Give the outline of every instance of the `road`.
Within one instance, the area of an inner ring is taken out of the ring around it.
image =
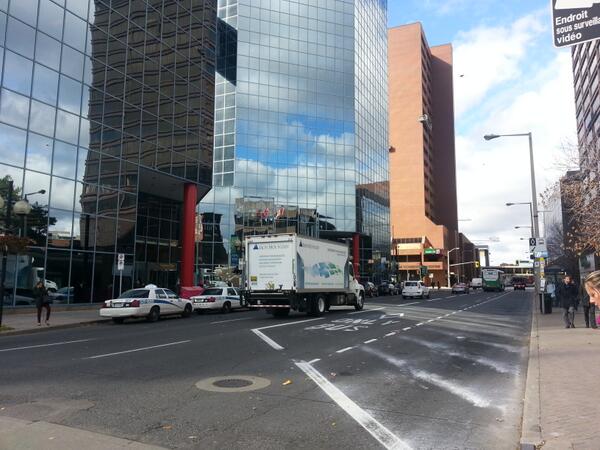
[[[342,307],[316,319],[300,314],[277,320],[260,311],[166,319],[155,323],[133,322],[122,325],[108,324],[1,338],[2,382],[0,389],[0,415],[46,421],[172,448],[245,449],[314,448],[514,449],[519,439],[523,391],[526,372],[532,293],[508,291],[504,293],[475,293],[457,296],[437,291],[430,300],[403,300],[399,297],[371,298],[362,312]],[[210,377],[224,377],[216,385],[228,392],[214,392]]]

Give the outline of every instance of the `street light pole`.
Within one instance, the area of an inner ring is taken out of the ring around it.
[[[458,247],[456,247],[448,251],[447,256],[447,279],[448,287],[451,287],[450,274],[450,255],[452,252],[461,249]]]
[[[534,158],[532,134],[533,133],[529,132],[527,133],[507,134],[499,135],[493,134],[485,135],[484,138],[487,141],[502,137],[528,137],[530,158],[530,174],[531,178],[532,206],[532,214],[533,218],[532,222],[533,237],[540,238],[539,231],[538,209]],[[541,312],[545,314],[545,306],[540,292],[541,280],[541,269],[534,264],[535,280],[535,291],[536,295],[539,299]]]

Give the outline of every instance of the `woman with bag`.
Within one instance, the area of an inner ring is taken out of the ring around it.
[[[41,326],[41,319],[42,309],[46,307],[46,317],[45,324],[50,327],[49,321],[51,310],[50,306],[51,300],[45,287],[42,281],[38,281],[35,286],[33,290],[33,296],[35,300],[37,309],[37,316],[38,326]]]
[[[590,306],[594,305],[595,307],[594,309],[600,306],[600,271],[595,271],[587,276],[584,282],[585,290],[589,296],[590,302]]]

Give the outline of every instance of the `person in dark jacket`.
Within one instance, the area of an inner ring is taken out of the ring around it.
[[[566,275],[562,283],[559,283],[556,289],[555,294],[557,299],[560,303],[560,305],[563,309],[563,316],[565,323],[565,328],[575,328],[574,321],[575,310],[578,304],[578,290],[570,275]]]
[[[48,295],[48,292],[44,285],[43,281],[38,281],[33,289],[33,296],[35,300],[37,311],[37,318],[38,326],[41,326],[41,319],[42,309],[46,307],[46,317],[45,324],[49,327],[49,320],[51,312],[50,303],[50,299]]]
[[[590,302],[590,297],[585,288],[584,282],[582,283],[579,292],[580,300],[583,307],[584,316],[586,328],[597,328],[595,313],[595,303]]]

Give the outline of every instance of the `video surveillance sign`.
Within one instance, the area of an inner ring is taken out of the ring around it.
[[[574,45],[600,38],[600,0],[552,0],[554,45],[557,47],[565,47]]]

